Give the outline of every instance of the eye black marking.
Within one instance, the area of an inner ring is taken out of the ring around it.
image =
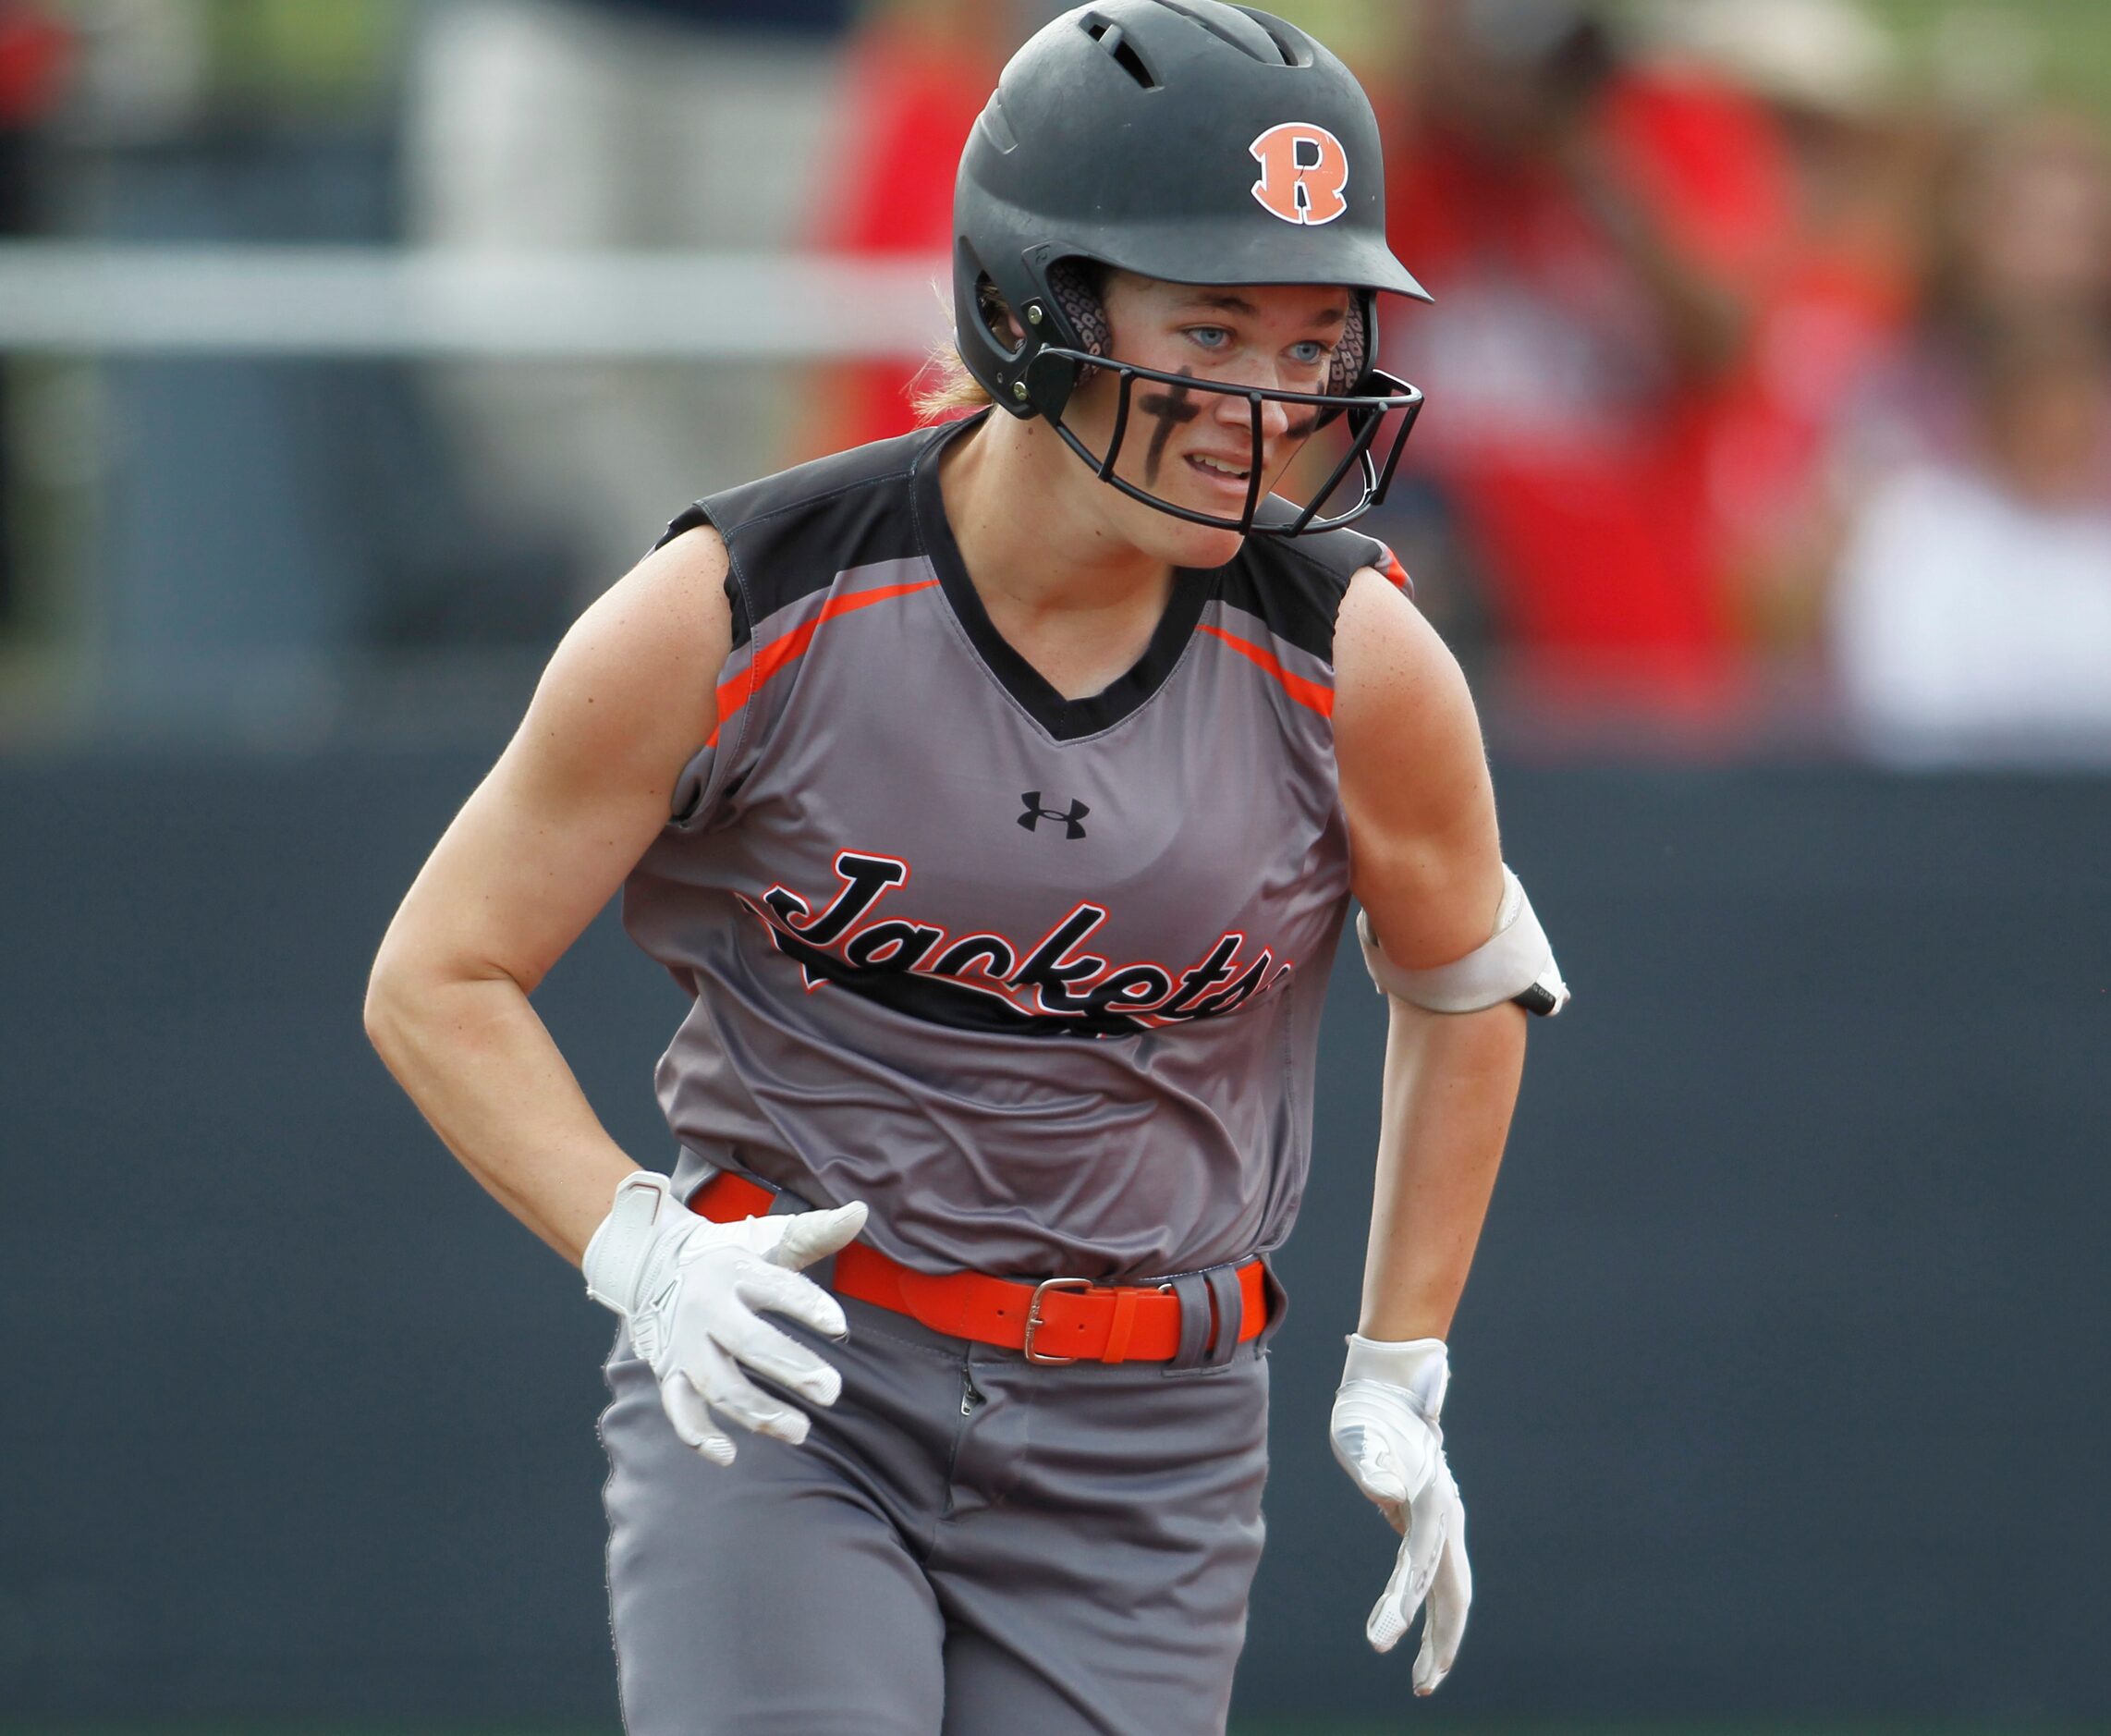
[[[1167,444],[1174,427],[1193,422],[1201,413],[1201,406],[1195,402],[1190,388],[1184,385],[1173,385],[1163,391],[1141,395],[1138,400],[1139,408],[1155,419],[1157,423],[1147,452],[1144,480],[1146,487],[1155,484]],[[1191,369],[1180,369],[1184,377],[1191,375]]]

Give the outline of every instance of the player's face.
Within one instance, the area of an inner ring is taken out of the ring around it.
[[[1221,287],[1179,285],[1116,272],[1104,290],[1112,357],[1133,364],[1222,384],[1300,392],[1322,391],[1349,312],[1349,293],[1339,287],[1287,285]],[[1138,381],[1131,387],[1130,414],[1115,470],[1117,475],[1162,499],[1220,518],[1238,519],[1245,508],[1252,455],[1251,409],[1244,397]],[[1242,540],[1236,532],[1187,523],[1103,486],[1097,505],[1134,545],[1176,565],[1209,568],[1231,559]],[[1315,410],[1267,401],[1262,411],[1263,495],[1275,486],[1313,428]],[[1099,370],[1074,394],[1064,419],[1092,450],[1104,453],[1117,415],[1116,377]]]

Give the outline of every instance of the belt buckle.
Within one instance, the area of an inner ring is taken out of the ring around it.
[[[1092,1281],[1085,1278],[1050,1278],[1038,1283],[1032,1292],[1021,1351],[1026,1362],[1043,1365],[1062,1365],[1075,1363],[1078,1358],[1038,1352],[1034,1348],[1035,1337],[1043,1321],[1043,1297],[1049,1290],[1086,1290],[1092,1288]]]

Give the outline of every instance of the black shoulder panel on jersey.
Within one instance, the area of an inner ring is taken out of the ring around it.
[[[919,554],[915,518],[908,495],[908,481],[915,458],[946,429],[941,425],[840,452],[702,498],[672,520],[654,546],[707,523],[726,541],[731,564],[726,588],[732,605],[735,647],[748,642],[754,622],[833,582],[837,573],[851,567]]]
[[[1221,573],[1219,594],[1226,603],[1260,617],[1276,637],[1331,663],[1336,616],[1354,572],[1367,565],[1384,571],[1390,558],[1384,544],[1349,528],[1295,537],[1250,537]]]

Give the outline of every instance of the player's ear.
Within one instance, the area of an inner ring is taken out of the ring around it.
[[[1025,332],[1023,326],[994,283],[985,276],[978,286],[979,311],[983,322],[1005,348],[1015,354],[1025,342]]]

